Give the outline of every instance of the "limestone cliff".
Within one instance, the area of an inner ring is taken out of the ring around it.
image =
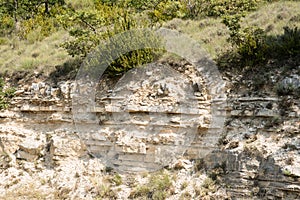
[[[109,79],[98,84],[94,108],[85,108],[88,98],[75,98],[79,90],[84,93],[87,86],[74,81],[62,81],[56,84],[40,80],[24,83],[18,86],[9,109],[0,113],[0,199],[94,199],[98,198],[117,199],[144,198],[133,191],[140,185],[145,185],[152,172],[166,168],[168,176],[173,177],[167,199],[300,199],[300,139],[299,135],[300,125],[300,100],[292,97],[264,96],[243,96],[239,93],[230,91],[230,80],[227,81],[227,99],[213,100],[206,82],[191,65],[184,65],[175,70],[158,64],[138,72],[133,71],[120,79],[116,85],[109,85]],[[214,118],[225,119],[223,126],[212,124]],[[146,196],[151,200],[153,194],[149,191]],[[211,184],[206,182],[211,179]]]

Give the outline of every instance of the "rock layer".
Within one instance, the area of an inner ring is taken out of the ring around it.
[[[153,171],[165,166],[186,169],[177,161],[183,158],[195,161],[202,160],[204,169],[209,172],[221,168],[220,176],[226,188],[226,193],[234,199],[299,199],[300,185],[300,159],[299,155],[300,103],[298,99],[292,99],[293,103],[285,110],[283,105],[288,98],[274,97],[250,97],[230,96],[226,106],[221,103],[219,109],[211,104],[218,105],[218,100],[212,98],[205,88],[205,82],[192,67],[187,66],[183,73],[178,75],[174,72],[167,71],[168,76],[154,69],[144,71],[143,77],[135,77],[134,72],[124,77],[113,89],[102,86],[105,90],[96,94],[96,99],[78,98],[72,102],[77,90],[88,93],[86,85],[79,85],[73,81],[60,82],[56,86],[43,82],[21,85],[12,101],[10,109],[0,113],[0,146],[1,158],[0,189],[4,195],[16,188],[37,180],[33,188],[40,188],[39,193],[56,200],[55,191],[60,198],[79,199],[95,198],[95,185],[93,177],[98,177],[97,181],[102,180],[104,168],[108,166],[121,171]],[[223,127],[213,126],[212,117],[226,117],[226,122]],[[90,100],[96,102],[94,107],[85,107]],[[50,196],[49,191],[53,191]]]

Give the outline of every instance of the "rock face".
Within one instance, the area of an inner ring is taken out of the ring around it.
[[[85,80],[76,82],[59,82],[56,88],[42,82],[34,83],[27,87],[19,88],[13,101],[9,115],[16,115],[15,119],[10,118],[11,122],[16,122],[29,129],[44,132],[44,135],[53,135],[46,132],[62,127],[70,132],[75,132],[85,145],[89,153],[102,160],[108,166],[124,171],[142,171],[147,170],[154,171],[169,165],[184,154],[191,157],[204,155],[215,149],[219,136],[222,132],[222,126],[212,125],[213,117],[225,116],[225,100],[212,99],[205,86],[205,82],[193,67],[187,65],[183,74],[167,66],[159,65],[152,65],[147,67],[133,70],[124,76],[109,93],[98,91],[94,99],[92,95],[96,84]],[[64,147],[63,138],[56,139],[52,138],[50,143]],[[29,155],[24,155],[26,151],[20,150],[18,156],[27,156],[27,159],[34,159]],[[213,104],[219,106],[217,115],[211,108]],[[76,153],[69,149],[69,154],[75,155]],[[55,147],[52,151],[57,154]],[[38,145],[37,141],[33,142]]]
[[[217,175],[221,177],[221,181],[226,187],[219,197],[237,199],[300,199],[300,158],[299,154],[300,144],[299,132],[300,128],[300,103],[298,99],[294,99],[287,110],[283,110],[283,105],[290,99],[275,97],[244,97],[230,95],[225,104],[223,99],[213,99],[207,88],[207,84],[193,67],[188,65],[184,66],[180,73],[170,68],[157,65],[144,69],[134,70],[125,76],[112,88],[105,87],[105,83],[99,86],[106,91],[95,91],[95,99],[88,97],[91,88],[96,87],[95,83],[69,81],[61,82],[54,86],[43,81],[21,86],[16,92],[10,109],[0,113],[0,193],[8,198],[14,189],[28,185],[34,193],[48,199],[92,199],[103,193],[101,181],[105,182],[104,169],[108,167],[123,172],[155,171],[163,167],[171,167],[182,170],[191,170],[191,166],[201,160],[201,168],[208,172],[223,168]],[[121,188],[115,199],[125,199],[122,195],[129,196],[126,188]],[[216,119],[221,120],[226,118],[226,123],[213,123]],[[19,194],[32,197],[33,193]]]

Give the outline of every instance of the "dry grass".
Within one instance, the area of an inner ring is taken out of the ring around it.
[[[212,58],[216,58],[217,55],[223,51],[227,50],[227,48],[231,48],[227,40],[229,36],[229,32],[224,24],[222,24],[222,18],[205,18],[207,19],[195,20],[188,20],[174,19],[164,24],[164,27],[177,30],[183,33],[188,35],[192,38],[199,42],[202,47],[210,54]],[[300,27],[300,2],[293,1],[279,1],[262,7],[258,10],[246,16],[242,23],[242,27],[250,25],[255,25],[262,28],[268,32],[268,34],[277,35],[283,33],[283,26],[289,26],[291,27],[296,26]]]
[[[47,196],[47,194],[45,194],[38,190],[39,189],[34,188],[33,184],[31,185],[23,186],[11,191],[7,192],[4,197],[0,197],[0,199],[2,198],[6,200],[42,200],[49,199]]]
[[[259,10],[248,15],[244,21],[244,25],[255,25],[262,28],[268,32],[270,34],[275,35],[282,34],[283,32],[283,27],[286,26],[292,27],[295,26],[300,26],[300,2],[292,1],[280,1],[272,4],[270,4],[260,8]]]
[[[66,51],[60,47],[60,44],[68,38],[68,34],[64,31],[59,31],[41,41],[32,42],[21,40],[15,37],[15,38],[6,39],[6,42],[0,46],[0,55],[1,53],[0,62],[0,72],[22,70],[37,71],[41,71],[47,74],[54,70],[55,66],[63,63],[70,59]]]
[[[182,33],[186,34],[193,39],[199,42],[202,47],[214,58],[223,50],[227,43],[226,39],[228,36],[228,31],[226,27],[221,23],[221,19],[209,18],[199,20],[187,20],[175,19],[165,24],[164,27],[177,30]]]
[[[94,7],[94,1],[92,0],[66,0],[66,2],[65,0],[66,4],[77,10],[82,9],[89,9]]]

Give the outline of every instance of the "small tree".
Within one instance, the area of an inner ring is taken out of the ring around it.
[[[130,30],[149,27],[147,21],[137,20],[135,14],[121,7],[98,3],[95,5],[95,9],[83,10],[71,10],[65,17],[72,20],[63,25],[68,29],[70,34],[75,38],[64,43],[61,45],[67,50],[70,55],[84,58],[102,42],[116,35]],[[139,49],[129,52],[124,55],[120,55],[115,61],[108,58],[110,66],[107,71],[111,75],[121,74],[131,69],[136,66],[144,64],[153,61],[159,53],[159,50],[149,49]],[[152,38],[149,36],[148,38],[140,37],[140,41],[132,41],[130,42],[137,43],[157,42],[158,38]],[[107,45],[107,49],[103,50],[108,52],[107,54],[115,48],[116,48],[116,43],[111,45]],[[126,48],[126,44],[119,44],[119,48]],[[66,19],[61,21],[66,22]],[[130,45],[137,45],[135,44],[127,44]]]

